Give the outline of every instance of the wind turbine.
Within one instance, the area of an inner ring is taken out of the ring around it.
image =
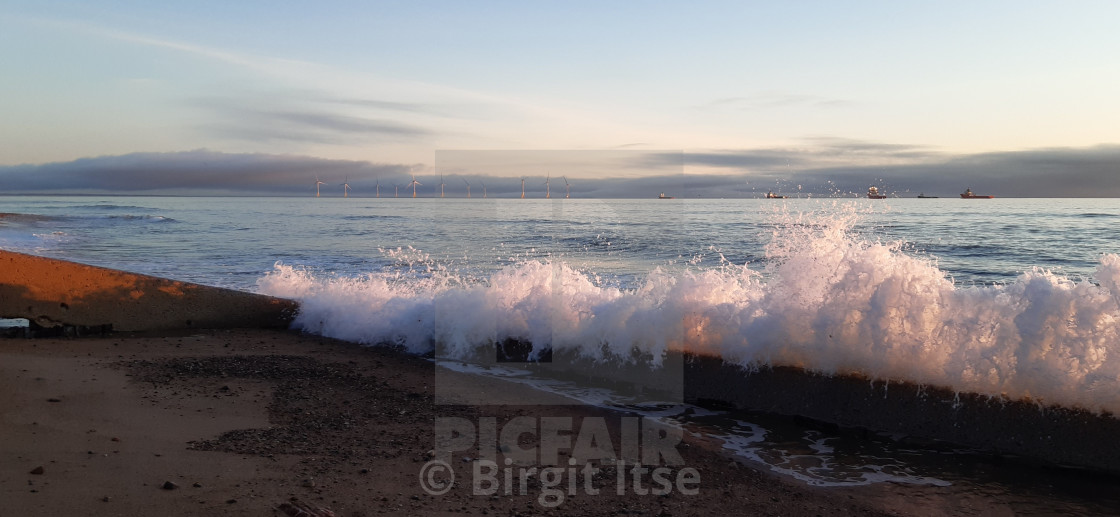
[[[348,197],[348,193],[351,189],[351,188],[348,184],[348,178],[347,176],[346,180],[343,185],[344,187],[344,198]]]
[[[480,179],[480,184],[483,186],[484,190],[484,198],[487,198],[487,190],[485,185]]]
[[[468,198],[471,198],[471,184],[465,179],[463,179],[467,186]]]
[[[444,196],[444,187],[445,185],[443,175],[442,173],[440,179],[441,180],[440,184],[441,190],[441,196],[439,197],[443,198]]]
[[[416,187],[422,184],[416,180],[414,176],[412,176],[412,180],[410,184],[407,186],[411,186],[413,190],[413,194],[412,197],[415,198],[416,196]]]
[[[316,182],[316,197],[320,197],[320,185],[324,185],[327,183],[320,181],[319,177],[317,177]]]
[[[376,197],[378,198],[380,197],[379,186],[379,178],[377,178],[376,181],[376,187],[375,185],[376,191]]]
[[[523,176],[521,179],[521,199],[524,199],[525,195],[525,179]]]
[[[394,193],[394,197],[399,197],[399,185],[394,184],[394,189],[395,189]]]
[[[545,181],[546,189],[546,199],[550,199],[550,172],[546,177],[546,183]]]
[[[570,185],[567,180],[565,176],[562,176],[562,179],[564,179],[566,190],[566,194],[565,199],[570,198]]]

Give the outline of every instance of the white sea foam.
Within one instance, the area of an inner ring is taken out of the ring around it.
[[[392,273],[370,273],[358,278],[325,277],[282,263],[258,282],[260,292],[300,300],[302,309],[294,324],[308,331],[366,344],[397,343],[415,352],[431,351],[437,339],[448,353],[465,356],[478,346],[507,338],[530,340],[537,352],[547,347],[574,350],[595,358],[628,357],[635,348],[657,357],[670,349],[712,354],[743,366],[788,365],[826,373],[861,373],[879,379],[904,380],[954,389],[1120,413],[1120,255],[1103,255],[1092,279],[1075,280],[1040,269],[1028,271],[1006,285],[958,286],[931,259],[904,254],[899,244],[878,242],[852,230],[860,214],[839,208],[831,213],[775,214],[764,266],[724,264],[710,269],[652,270],[632,290],[600,286],[593,275],[560,261],[527,260],[507,267],[485,278],[472,278],[438,267],[417,251],[388,251],[409,268]]]
[[[820,436],[816,431],[806,431],[799,441],[795,441],[791,450],[789,442],[782,444],[768,443],[766,429],[756,424],[737,420],[730,433],[711,435],[723,441],[723,448],[741,457],[767,465],[772,471],[790,476],[810,485],[835,487],[842,486],[861,486],[884,482],[939,486],[950,486],[950,482],[933,477],[916,475],[908,466],[890,457],[864,453],[859,455],[859,460],[855,465],[849,462],[855,456],[848,456],[846,462],[838,458],[829,442],[834,439]],[[795,450],[805,444],[810,452]]]

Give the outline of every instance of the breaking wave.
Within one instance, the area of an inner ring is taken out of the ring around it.
[[[294,324],[306,331],[365,344],[397,343],[418,354],[432,350],[438,340],[442,351],[465,357],[480,346],[510,338],[530,341],[536,353],[548,348],[574,351],[596,359],[629,358],[635,349],[659,358],[670,349],[712,355],[745,367],[794,366],[828,374],[858,373],[877,379],[902,380],[972,392],[1120,414],[1120,255],[1102,255],[1091,279],[1072,279],[1041,269],[1029,270],[1003,285],[957,286],[932,258],[907,254],[900,243],[882,242],[852,229],[860,215],[842,211],[832,214],[777,214],[760,266],[724,264],[706,269],[653,269],[630,288],[608,287],[595,274],[559,260],[525,260],[484,275],[471,275],[443,268],[415,249],[384,252],[409,267],[355,277],[336,277],[281,263],[257,282],[259,292],[300,300],[302,309]]]

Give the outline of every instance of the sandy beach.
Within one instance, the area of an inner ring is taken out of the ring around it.
[[[581,405],[483,406],[436,405],[432,393],[435,364],[418,356],[275,329],[224,329],[43,339],[0,338],[0,497],[10,515],[296,515],[295,506],[323,510],[320,515],[786,515],[1010,515],[1056,511],[1043,496],[1034,499],[1023,491],[1010,492],[882,483],[860,487],[814,487],[766,472],[761,465],[736,461],[714,442],[686,434],[678,449],[686,465],[700,472],[699,494],[639,495],[629,491],[620,497],[613,490],[614,471],[605,472],[606,488],[597,495],[578,494],[552,509],[539,504],[540,489],[532,487],[526,495],[474,495],[470,485],[459,484],[442,496],[429,495],[420,485],[419,475],[433,448],[435,419],[454,416],[474,421],[492,415],[501,423],[515,417],[603,417],[615,428],[622,413]],[[497,380],[473,380],[487,389],[511,391],[526,389]],[[475,460],[470,453],[458,453],[451,464],[466,466]]]
[[[892,513],[857,491],[807,488],[739,464],[702,441],[688,437],[679,447],[686,464],[700,471],[699,495],[646,496],[608,492],[571,497],[556,509],[539,506],[535,492],[524,495],[474,496],[468,486],[457,486],[442,497],[427,494],[417,479],[432,447],[435,418],[495,416],[501,422],[515,416],[619,417],[618,413],[582,406],[450,406],[433,404],[433,362],[382,348],[372,348],[280,330],[233,329],[151,334],[121,334],[75,339],[0,339],[0,470],[0,491],[7,512],[19,515],[283,515],[295,504],[328,510],[336,515],[412,514],[569,515],[788,515],[877,514]],[[456,455],[455,464],[471,461]]]
[[[86,323],[52,332],[43,327],[5,333],[0,342],[0,490],[4,515],[539,515],[996,515],[1109,512],[1108,504],[1075,502],[1051,494],[1053,481],[1075,486],[1094,475],[1067,470],[1039,471],[1021,485],[1009,486],[1001,478],[985,485],[909,485],[883,482],[862,486],[818,487],[770,472],[764,465],[737,458],[705,432],[687,432],[658,451],[680,458],[675,463],[662,456],[646,462],[646,443],[663,443],[646,435],[645,421],[624,411],[586,405],[506,380],[450,371],[425,358],[385,346],[370,347],[285,329],[274,324],[289,313],[290,302],[18,254],[1,253],[8,267],[0,271],[0,312],[9,317]],[[540,465],[505,463],[504,471],[525,479],[491,477],[501,490],[478,484],[487,462],[512,458],[529,449]],[[447,420],[478,427],[477,446],[448,447]],[[552,422],[569,441],[546,462],[545,424]],[[441,461],[458,475],[454,484],[424,484],[430,467]],[[575,462],[576,452],[610,442],[613,458]],[[37,280],[61,275],[81,280],[89,293]],[[483,422],[503,431],[530,422],[529,433],[484,437]],[[637,448],[628,450],[626,436],[636,439],[641,421],[642,472],[632,469]],[[126,292],[135,305],[98,303],[107,291]],[[145,331],[113,331],[123,324],[156,327]],[[581,445],[585,427],[595,439]],[[181,316],[206,312],[208,320]],[[221,328],[197,325],[210,320]]]

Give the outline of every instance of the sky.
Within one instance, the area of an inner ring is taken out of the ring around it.
[[[770,190],[857,193],[874,184],[893,196],[921,192],[955,196],[966,187],[1002,196],[1120,196],[1120,69],[1114,57],[1120,53],[1120,3],[1111,1],[865,2],[379,2],[195,1],[191,2],[6,0],[0,14],[0,193],[107,192],[176,194],[304,194],[318,177],[334,186],[408,183],[413,175],[429,186],[442,175],[509,186],[523,177],[577,179],[571,192],[586,196],[641,195],[667,187],[699,196],[733,189],[748,197]],[[465,166],[480,155],[489,157],[485,169]],[[596,168],[570,166],[584,160],[598,161]]]

